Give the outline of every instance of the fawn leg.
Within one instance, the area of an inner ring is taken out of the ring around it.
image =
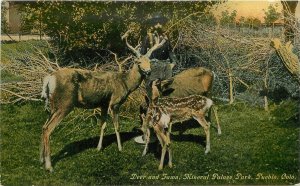
[[[157,134],[157,138],[158,138],[162,147],[161,158],[160,163],[158,169],[161,170],[163,169],[164,160],[166,152],[166,146],[167,148],[166,144],[159,134]]]
[[[202,114],[198,114],[193,117],[198,121],[198,122],[204,129],[206,136],[206,147],[205,154],[207,154],[210,150],[210,126],[205,119],[204,115]]]
[[[172,155],[171,144],[169,144],[167,149],[168,151],[169,159],[168,164],[171,169],[172,167]],[[172,124],[170,124],[167,132],[167,137],[169,141],[170,142],[171,142],[170,137],[171,130],[172,126]]]
[[[144,135],[145,137],[144,136],[145,140],[145,146],[142,156],[145,156],[148,150],[148,146],[150,139],[150,130],[148,127],[147,130],[144,132],[147,134]]]
[[[222,131],[221,133],[221,130],[220,124],[217,112],[217,107],[216,109],[213,105],[211,108],[213,110],[215,118],[217,123],[218,135],[221,135]]]
[[[157,169],[162,170],[165,156],[167,148],[167,145],[169,145],[169,142],[166,135],[164,133],[163,129],[161,128],[157,125],[155,126],[154,127],[154,131],[156,132],[157,138],[158,138],[160,143],[162,147],[161,158],[159,166],[159,168]]]

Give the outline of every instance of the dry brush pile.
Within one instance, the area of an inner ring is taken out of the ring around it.
[[[9,48],[5,49],[2,49],[2,58],[7,59],[1,65],[2,76],[1,89],[1,104],[10,103],[15,103],[26,100],[40,101],[39,97],[40,97],[42,82],[43,77],[59,68],[58,61],[56,60],[54,61],[50,60],[48,51],[51,50],[51,46],[44,43],[28,43],[28,46],[26,46],[26,50],[22,50],[22,51],[18,49],[14,50]],[[13,79],[8,79],[4,76],[7,75],[13,77]]]
[[[258,37],[254,35],[242,33],[236,29],[224,28],[217,26],[208,26],[203,23],[190,19],[185,21],[180,26],[178,34],[179,39],[177,50],[179,61],[178,69],[183,69],[192,66],[203,66],[207,67],[215,72],[216,78],[214,85],[214,96],[222,100],[232,103],[236,100],[246,101],[253,104],[264,105],[267,110],[268,101],[268,97],[272,97],[271,94],[278,89],[284,89],[292,97],[299,97],[298,83],[296,78],[291,75],[280,60],[275,51],[270,45],[272,38],[267,35],[264,37]],[[299,27],[297,27],[295,35],[295,40],[293,52],[299,56],[300,52],[299,41]],[[283,42],[283,34],[277,37]]]

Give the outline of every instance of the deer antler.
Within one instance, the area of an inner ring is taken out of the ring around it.
[[[132,58],[132,55],[129,56],[125,59],[121,61],[118,60],[117,54],[109,50],[108,50],[113,56],[114,54],[115,62],[116,62],[118,66],[119,72],[122,72],[123,70],[123,64],[125,64],[128,60]]]
[[[144,55],[149,58],[150,58],[151,55],[153,51],[157,50],[158,49],[163,46],[167,39],[167,37],[164,37],[162,41],[160,43],[159,40],[160,38],[158,34],[156,32],[155,36],[156,35],[154,38],[155,42],[154,46],[148,50],[148,52]]]
[[[121,38],[122,40],[125,39],[126,43],[129,48],[129,50],[130,48],[132,52],[135,53],[135,54],[138,58],[142,56],[138,49],[139,47],[139,46],[138,44],[135,48],[129,44],[127,39],[129,35],[129,33],[132,31],[130,30],[126,31],[125,33]]]

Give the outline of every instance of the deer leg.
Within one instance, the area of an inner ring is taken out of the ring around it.
[[[214,115],[216,120],[218,133],[220,136],[222,132],[221,131],[220,123],[219,120],[217,112],[217,107],[216,109],[213,105],[211,108],[214,113]]]
[[[164,144],[162,148],[161,158],[159,168],[157,169],[162,170],[163,169],[163,165],[166,152],[167,148],[166,144]]]
[[[145,140],[145,146],[142,156],[145,156],[148,150],[148,147],[150,139],[150,130],[148,127],[145,132],[147,134],[144,135],[145,137],[144,136]]]
[[[113,122],[116,135],[117,139],[118,147],[119,151],[122,151],[122,147],[121,142],[119,131],[119,108],[116,106],[110,107],[112,109],[110,109],[111,111]]]
[[[51,158],[50,147],[49,138],[51,134],[54,129],[62,120],[62,119],[69,113],[65,111],[65,112],[59,110],[55,112],[54,112],[43,126],[42,138],[42,142],[41,153],[42,156],[41,160],[44,161],[45,161],[45,168],[51,172],[53,171],[53,169],[51,165]]]
[[[161,158],[160,163],[158,169],[161,170],[163,169],[163,165],[166,152],[166,144],[162,138],[160,137],[162,136],[157,133],[156,134],[158,139],[162,147]]]
[[[167,149],[167,148],[170,144],[170,140],[168,138],[164,133],[164,129],[163,129],[157,125],[155,127],[154,125],[154,130],[160,143],[162,148],[160,164],[159,163],[159,168],[157,169],[162,170],[165,156]]]
[[[212,108],[213,106],[209,108],[208,111],[207,116],[208,114],[207,119],[208,124],[211,124],[212,120]]]
[[[169,144],[167,149],[168,151],[169,158],[168,165],[171,169],[172,167],[172,155],[171,144]],[[172,124],[169,124],[169,127],[167,133],[167,137],[169,141],[170,142],[171,142],[170,137],[171,132],[172,128],[171,130],[172,126]]]
[[[102,148],[103,141],[104,131],[106,127],[107,123],[105,122],[102,124],[100,124],[100,136],[99,141],[97,146],[97,150],[99,150],[99,152]]]
[[[44,155],[45,147],[43,141],[43,131],[41,136],[40,151],[40,162],[43,163],[44,163],[45,160]],[[48,123],[49,119],[51,118],[53,114],[51,114],[45,123],[44,126]]]
[[[169,158],[168,165],[171,169],[173,167],[172,162],[172,151],[170,146],[168,146],[168,149],[167,147]]]
[[[210,126],[205,119],[205,118],[203,114],[199,114],[195,116],[194,115],[194,120],[195,118],[198,122],[204,129],[206,136],[206,147],[205,154],[207,154],[210,150]]]
[[[97,119],[97,123],[99,123],[100,129],[100,136],[99,141],[97,146],[97,150],[99,150],[99,152],[102,148],[103,139],[104,133],[107,123],[106,124],[107,114],[107,108],[101,108],[101,114],[100,118],[98,114],[96,115]]]

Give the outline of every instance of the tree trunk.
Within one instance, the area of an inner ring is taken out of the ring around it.
[[[234,100],[233,95],[233,79],[231,71],[230,70],[228,75],[229,77],[229,96],[230,100],[229,98],[229,104],[232,104]]]
[[[267,90],[268,90],[268,67],[269,69],[268,64],[268,60],[266,66],[266,71],[264,79],[264,89]],[[267,111],[268,113],[269,109],[268,104],[268,100],[267,93],[264,97],[264,107],[265,111]]]

